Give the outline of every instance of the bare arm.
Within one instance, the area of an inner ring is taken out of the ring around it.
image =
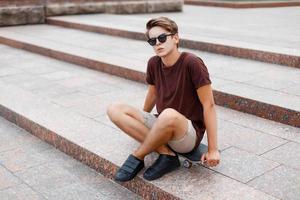
[[[218,150],[217,139],[217,123],[215,105],[212,90],[211,85],[205,85],[205,86],[198,88],[197,91],[198,96],[203,108],[204,121],[206,126],[207,131],[208,147],[208,152],[202,156],[202,161],[206,160],[208,165],[211,166],[215,166],[219,163],[220,157]]]
[[[154,85],[149,85],[147,94],[145,99],[144,106],[143,110],[147,112],[151,112],[154,106],[155,106],[156,94],[156,89]]]

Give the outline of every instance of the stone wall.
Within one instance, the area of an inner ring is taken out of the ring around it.
[[[183,0],[0,0],[0,26],[14,25],[25,24],[33,24],[44,23],[47,16],[67,15],[74,14],[103,13],[124,14],[146,13],[163,12],[175,12],[182,11]]]
[[[101,0],[88,1],[78,0],[72,0],[62,2],[58,0],[49,0],[46,11],[47,16],[60,15],[76,14],[89,13],[102,13],[125,14],[143,13],[164,12],[169,12],[182,11],[183,0],[125,0],[127,1],[111,0],[107,1]]]
[[[0,26],[16,25],[23,24],[35,24],[44,23],[45,21],[45,17],[44,6],[28,5],[26,6],[22,6],[4,7],[0,8]]]
[[[25,24],[31,24],[44,23],[45,21],[44,0],[0,0],[0,26],[12,25]]]
[[[43,6],[45,1],[43,0],[0,0],[0,9],[1,7],[16,6],[23,6],[34,5],[38,5]]]

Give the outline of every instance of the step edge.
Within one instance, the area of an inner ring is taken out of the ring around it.
[[[252,2],[251,1],[245,2],[233,2],[235,1],[227,2],[218,1],[196,0],[184,0],[184,4],[186,5],[201,6],[220,7],[229,8],[241,9],[250,8],[265,8],[280,7],[284,7],[299,6],[300,4],[300,2],[298,1],[287,1],[289,2],[283,1],[278,2],[274,1]]]

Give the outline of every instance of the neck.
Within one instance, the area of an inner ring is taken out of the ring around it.
[[[176,62],[180,56],[180,51],[179,53],[178,49],[175,49],[172,51],[167,55],[163,57],[161,57],[163,64],[168,67],[173,66]]]

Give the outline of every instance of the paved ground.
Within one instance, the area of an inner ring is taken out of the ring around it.
[[[60,127],[55,130],[69,130],[64,137],[73,139],[92,151],[118,165],[122,164],[127,155],[137,146],[132,140],[120,132],[107,118],[105,114],[105,109],[108,104],[114,101],[128,102],[133,105],[141,108],[146,90],[146,86],[138,83],[91,70],[45,57],[8,47],[2,45],[1,49],[6,51],[5,57],[0,58],[0,63],[7,58],[16,62],[5,62],[0,65],[8,73],[0,75],[0,88],[3,95],[0,100],[12,105],[19,101],[12,102],[17,97],[10,99],[10,95],[5,88],[17,88],[10,92],[16,96],[21,95],[24,102],[29,102],[24,94],[28,93],[39,97],[40,101],[51,102],[45,110],[36,109],[36,105],[32,105],[33,110],[24,108],[21,103],[20,109],[29,115],[35,116],[36,123],[43,123]],[[262,119],[257,117],[218,107],[219,135],[219,146],[222,151],[222,163],[219,167],[211,169],[198,166],[189,171],[183,168],[159,180],[154,182],[155,185],[182,198],[188,198],[204,196],[214,199],[233,198],[238,194],[240,199],[244,197],[263,199],[297,199],[299,195],[300,175],[300,134],[299,129]],[[32,179],[29,175],[24,177],[24,181]],[[81,118],[76,117],[72,112],[80,114]],[[111,142],[103,144],[103,140]],[[0,162],[4,162],[0,155]],[[57,115],[55,121],[52,117]],[[67,116],[65,111],[70,111]],[[191,185],[189,180],[194,180]],[[125,146],[119,146],[120,142]],[[199,187],[203,189],[194,190]]]
[[[141,108],[146,91],[145,85],[24,51],[0,45],[0,105],[8,106],[51,130],[55,130],[64,137],[119,166],[123,163],[124,159],[136,148],[137,144],[127,137],[108,120],[105,114],[107,105],[114,101],[122,101]],[[184,199],[198,199],[202,197],[208,199],[284,199],[298,200],[300,195],[300,129],[231,110],[217,106],[219,146],[222,151],[222,163],[216,168],[196,166],[189,170],[182,168],[152,183],[157,187]],[[63,154],[20,129],[0,118],[0,199],[45,199],[134,199],[138,197],[119,186],[109,181],[94,171]],[[237,10],[231,9],[185,6],[183,13],[171,13],[165,14],[179,21],[185,36],[202,40],[258,47],[299,55],[300,43],[299,8],[284,8]],[[300,73],[299,69],[194,51],[206,60],[215,88],[300,111],[299,81]],[[145,42],[124,39],[45,25],[23,27],[1,28],[0,33],[5,36],[88,58],[107,62],[145,72],[146,61],[154,53]],[[103,22],[96,21],[100,15],[80,16],[67,16],[66,19],[83,21],[100,25],[114,26],[133,30],[142,30],[147,19],[161,14],[125,16],[101,15]],[[210,17],[213,12],[215,17]]]
[[[50,145],[40,140],[23,130],[0,117],[0,200],[38,200],[48,199],[57,200],[73,200],[77,199],[96,200],[105,199],[109,200],[114,199],[141,199],[137,195],[115,183],[105,178],[100,174],[61,152]]]

